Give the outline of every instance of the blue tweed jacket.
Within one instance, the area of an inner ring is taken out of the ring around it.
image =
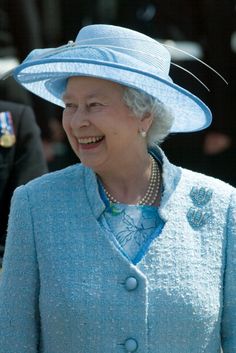
[[[99,225],[98,218],[104,210],[104,205],[99,195],[96,178],[93,172],[82,165],[76,165],[41,177],[17,189],[13,197],[6,250],[0,287],[0,353],[110,353],[135,352],[146,353],[219,353],[221,345],[225,353],[236,353],[236,198],[234,189],[221,181],[173,166],[162,154],[165,189],[160,209],[160,215],[165,221],[165,225],[159,237],[153,240],[148,250],[137,265],[130,263]]]

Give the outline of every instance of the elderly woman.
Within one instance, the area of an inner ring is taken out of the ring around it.
[[[63,126],[73,149],[82,163],[41,177],[17,189],[12,201],[0,291],[0,353],[116,353],[129,352],[152,353],[219,353],[222,347],[224,353],[236,353],[236,224],[235,220],[236,200],[234,188],[218,180],[174,166],[167,159],[158,145],[171,132],[197,131],[206,128],[211,122],[211,112],[197,97],[173,83],[169,76],[170,56],[166,48],[151,38],[128,29],[107,25],[90,25],[80,31],[76,41],[55,49],[35,50],[14,72],[14,77],[26,88],[45,99],[64,107]]]

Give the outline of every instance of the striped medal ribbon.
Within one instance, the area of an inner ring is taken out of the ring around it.
[[[0,146],[5,148],[9,148],[13,146],[15,144],[16,140],[15,134],[14,131],[13,120],[10,112],[8,111],[4,112],[0,112]]]

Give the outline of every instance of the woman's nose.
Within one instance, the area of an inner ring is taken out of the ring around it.
[[[85,110],[80,108],[77,108],[77,109],[71,120],[71,126],[73,129],[77,129],[83,127],[89,126],[90,124],[88,118],[88,117]]]

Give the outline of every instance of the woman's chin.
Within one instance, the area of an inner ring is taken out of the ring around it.
[[[102,169],[102,165],[104,164],[104,158],[100,158],[97,156],[88,156],[80,155],[79,158],[82,164],[87,167],[92,169],[95,173],[96,172],[101,169]]]

